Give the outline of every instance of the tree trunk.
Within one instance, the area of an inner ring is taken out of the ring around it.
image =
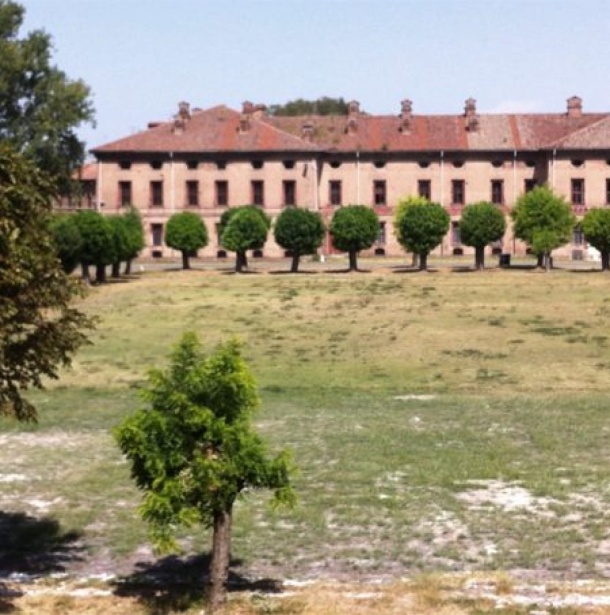
[[[539,268],[543,268],[545,265],[545,255],[544,253],[540,253],[538,254],[537,255],[537,263],[536,267]]]
[[[120,262],[116,262],[112,264],[112,270],[111,274],[112,278],[116,278],[114,279],[120,278]]]
[[[610,252],[606,250],[600,252],[601,258],[601,267],[602,271],[608,271],[610,267]]]
[[[210,567],[210,577],[209,602],[210,612],[214,613],[224,606],[226,600],[231,548],[231,540],[232,510],[215,514],[213,525],[213,534],[212,557]]]
[[[475,246],[475,268],[479,271],[484,270],[484,254],[485,246]]]
[[[299,268],[300,256],[299,252],[294,252],[292,256],[291,271],[293,273],[297,273]]]
[[[548,252],[544,254],[544,264],[545,272],[549,272],[551,269],[551,256]]]
[[[419,256],[419,270],[422,271],[426,271],[427,269],[427,262],[428,254],[426,253],[420,253]]]
[[[239,250],[236,254],[236,260],[235,271],[240,274],[247,266],[247,260],[246,253]]]
[[[89,284],[90,282],[90,275],[89,264],[85,262],[81,263],[82,278],[85,283]]]
[[[349,254],[349,271],[356,271],[357,269],[357,252],[355,251],[350,251]]]
[[[126,275],[130,275],[131,273],[132,259],[127,259],[126,264],[125,262],[124,274]]]
[[[98,264],[97,266],[96,264],[96,282],[101,284],[106,282],[106,267],[107,266]]]
[[[190,269],[189,252],[183,249],[182,254],[182,268],[183,270]]]

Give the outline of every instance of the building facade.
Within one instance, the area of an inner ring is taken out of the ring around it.
[[[264,106],[245,102],[240,112],[219,105],[203,111],[180,102],[178,113],[171,121],[150,123],[146,130],[91,150],[97,161],[83,169],[83,182],[87,181],[87,204],[109,214],[119,214],[128,204],[137,207],[143,216],[147,238],[146,256],[163,257],[175,255],[163,242],[165,223],[174,212],[197,211],[207,225],[211,243],[198,256],[220,258],[227,255],[219,242],[217,224],[225,208],[248,204],[260,205],[273,219],[285,208],[296,206],[317,210],[329,221],[337,207],[349,204],[366,204],[374,208],[380,217],[380,235],[371,252],[382,256],[403,254],[392,230],[393,210],[401,198],[419,194],[442,204],[451,215],[451,229],[435,253],[445,255],[469,253],[460,240],[460,215],[465,204],[489,200],[508,215],[517,198],[537,185],[547,184],[570,203],[579,218],[590,208],[610,206],[610,113],[584,113],[581,98],[571,97],[563,114],[478,114],[473,98],[466,101],[463,113],[452,115],[416,115],[409,100],[402,101],[399,114],[386,116],[365,114],[353,100],[345,116],[282,117],[266,115]],[[510,225],[503,240],[488,249],[496,253],[524,254],[526,247],[512,237]],[[578,260],[586,253],[581,233],[576,229],[572,243],[558,252]],[[272,257],[285,255],[270,236],[262,255]],[[328,239],[322,251],[334,251]]]

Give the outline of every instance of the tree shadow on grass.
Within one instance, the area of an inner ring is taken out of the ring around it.
[[[80,534],[73,531],[67,532],[63,531],[58,521],[50,517],[36,518],[21,512],[0,512],[0,613],[9,613],[15,610],[11,600],[22,595],[18,589],[10,586],[11,581],[65,570],[68,563],[82,559],[80,552],[82,548],[79,544]]]
[[[186,557],[168,556],[153,563],[140,561],[132,574],[115,580],[115,592],[116,596],[136,598],[150,615],[165,615],[169,613],[185,611],[204,600],[204,594],[208,587],[209,578],[210,554]],[[273,579],[266,579],[252,581],[243,576],[231,571],[229,575],[228,591],[256,591],[268,593],[277,593],[281,591],[281,582]],[[231,559],[231,567],[239,566],[242,562],[236,559]]]

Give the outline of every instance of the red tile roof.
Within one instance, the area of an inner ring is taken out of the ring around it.
[[[351,116],[311,116],[289,117],[245,116],[224,106],[216,106],[204,111],[195,110],[182,129],[177,130],[173,121],[159,124],[144,131],[93,149],[94,154],[145,152],[149,153],[278,152],[314,151],[339,152],[389,152],[533,150],[557,148],[599,148],[610,149],[610,114],[583,114],[572,116],[565,114],[477,114],[478,126],[477,130],[467,130],[466,117],[462,115],[411,115],[408,129],[401,131],[402,121],[401,116],[376,116],[364,114],[355,114]],[[311,140],[303,139],[303,126],[309,122],[314,128]],[[240,129],[240,122],[248,117],[247,130]],[[348,120],[354,121],[353,130],[347,130]]]

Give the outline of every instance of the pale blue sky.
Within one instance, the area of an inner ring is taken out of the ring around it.
[[[610,111],[610,0],[72,0],[20,0],[27,10],[24,32],[42,27],[54,37],[56,64],[72,78],[82,78],[93,90],[97,127],[79,131],[90,148],[143,129],[150,120],[170,119],[181,99],[201,108],[223,103],[239,110],[243,101],[272,104],[300,97],[339,96],[360,101],[362,109],[371,113],[398,114],[402,98],[412,99],[415,113],[461,113],[466,97],[476,98],[479,112],[561,112],[571,94],[583,97],[585,111]]]

